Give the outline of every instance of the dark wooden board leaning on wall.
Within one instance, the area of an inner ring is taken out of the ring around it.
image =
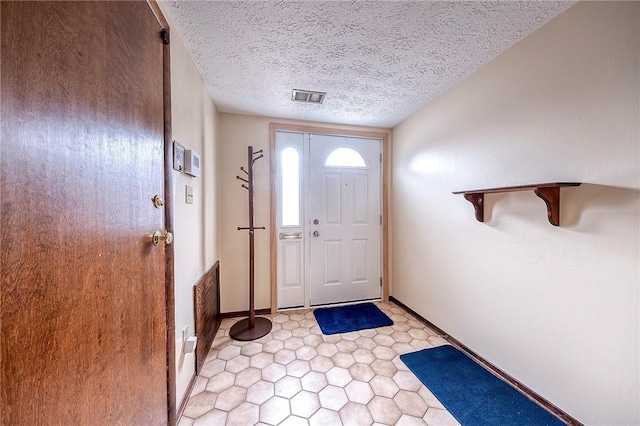
[[[196,348],[196,374],[199,374],[206,360],[207,355],[221,322],[220,307],[220,284],[219,280],[220,274],[218,261],[214,266],[202,277],[194,287],[195,329],[198,340]]]

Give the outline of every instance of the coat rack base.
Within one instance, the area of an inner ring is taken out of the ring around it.
[[[256,317],[254,323],[254,327],[250,329],[249,318],[244,319],[238,322],[231,327],[229,334],[232,339],[240,341],[250,341],[258,339],[264,336],[270,332],[272,328],[272,323],[268,318]]]

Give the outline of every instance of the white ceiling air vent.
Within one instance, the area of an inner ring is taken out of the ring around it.
[[[309,103],[318,104],[322,104],[324,99],[326,95],[326,92],[318,92],[303,90],[293,89],[292,96],[292,101]]]

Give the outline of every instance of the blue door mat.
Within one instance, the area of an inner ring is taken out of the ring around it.
[[[313,312],[323,334],[328,335],[355,331],[393,325],[393,321],[376,306],[371,302],[362,304],[316,309]]]
[[[400,358],[418,378],[440,401],[451,414],[463,425],[481,426],[485,425],[506,426],[521,426],[564,425],[564,423],[514,388],[494,375],[453,346],[446,345],[401,355]]]

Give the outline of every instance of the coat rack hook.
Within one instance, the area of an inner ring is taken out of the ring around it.
[[[249,173],[244,169],[245,168],[241,166],[240,169],[242,171],[246,174],[249,175]]]
[[[248,180],[245,179],[237,175],[236,174],[236,179],[240,180],[248,184],[249,183]]]

